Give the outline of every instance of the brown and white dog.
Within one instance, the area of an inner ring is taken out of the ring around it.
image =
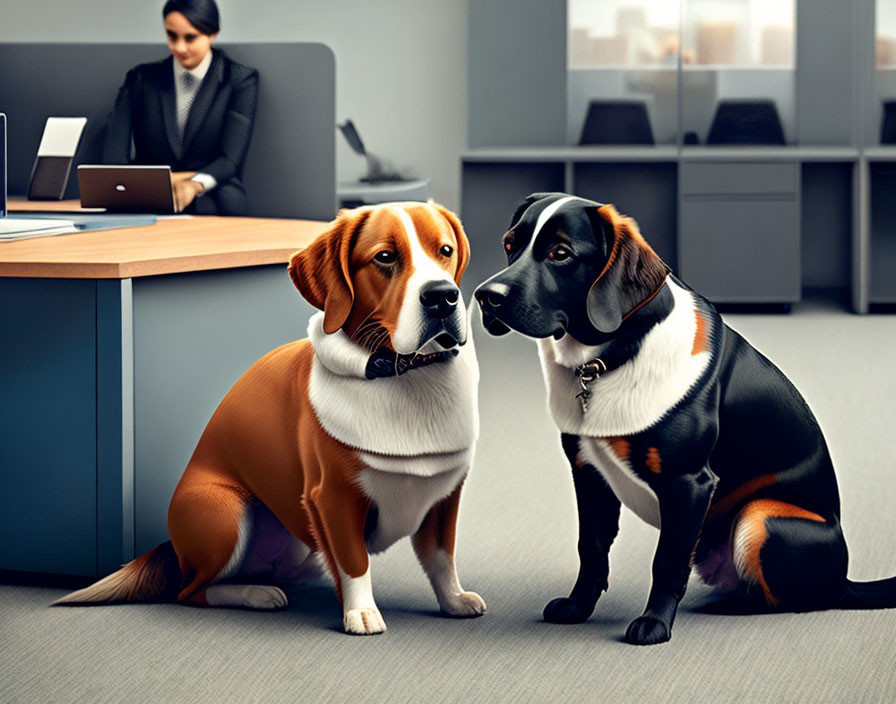
[[[342,211],[329,231],[292,257],[288,272],[304,297],[322,311],[311,318],[308,338],[279,347],[258,361],[237,381],[212,416],[173,495],[167,520],[171,539],[98,582],[55,602],[73,604],[176,600],[184,604],[272,609],[286,606],[286,595],[275,584],[303,579],[323,562],[336,582],[347,633],[374,634],[387,629],[372,595],[369,553],[379,552],[408,535],[444,613],[461,618],[482,615],[486,606],[478,594],[463,591],[454,568],[455,531],[461,488],[469,469],[478,432],[477,388],[478,369],[466,312],[458,287],[469,257],[468,241],[456,215],[433,203],[401,203]]]

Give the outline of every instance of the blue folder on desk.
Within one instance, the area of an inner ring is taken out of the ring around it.
[[[18,215],[14,219],[22,224],[21,228],[0,235],[0,242],[40,237],[74,234],[82,232],[124,228],[156,224],[156,216],[145,214],[122,214],[108,215],[102,214],[27,213]],[[38,220],[42,226],[38,229],[29,230],[27,226],[27,220]],[[47,229],[46,224],[48,220],[59,220],[61,227]]]

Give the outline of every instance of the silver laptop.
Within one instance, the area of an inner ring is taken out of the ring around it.
[[[170,166],[164,165],[121,165],[117,166],[101,165],[79,165],[78,171],[81,205],[85,208],[105,208],[110,211],[125,211],[147,213],[172,214],[176,212],[173,195]]]
[[[64,234],[77,231],[78,227],[72,221],[61,218],[43,218],[27,216],[21,217],[7,217],[8,212],[7,203],[7,125],[5,113],[0,113],[0,241],[18,239],[43,235]]]

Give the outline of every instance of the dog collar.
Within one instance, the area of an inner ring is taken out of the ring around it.
[[[382,349],[369,356],[365,373],[367,379],[399,376],[411,370],[450,360],[458,355],[458,350],[454,349],[424,354],[399,354],[387,349]]]

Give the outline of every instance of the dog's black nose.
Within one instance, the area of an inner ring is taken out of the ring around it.
[[[449,317],[456,309],[459,298],[459,291],[454,284],[448,281],[435,281],[423,286],[420,293],[420,301],[427,313],[436,318],[443,319]]]
[[[507,285],[500,283],[486,283],[475,290],[474,295],[483,311],[498,308],[505,302],[508,293],[508,289]]]

